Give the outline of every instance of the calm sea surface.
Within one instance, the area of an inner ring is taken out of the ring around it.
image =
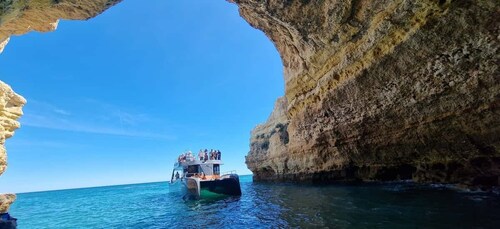
[[[438,187],[418,186],[408,183],[352,186],[314,186],[290,184],[271,184],[253,183],[251,176],[241,176],[241,183],[243,195],[239,197],[214,196],[210,198],[197,201],[184,201],[180,192],[170,191],[167,182],[91,188],[20,194],[10,213],[18,218],[19,228],[194,228],[198,227],[217,228],[287,228],[291,227],[342,228],[500,228],[500,196],[495,194],[463,193],[443,189]]]

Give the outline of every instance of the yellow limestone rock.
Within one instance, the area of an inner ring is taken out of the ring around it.
[[[344,180],[388,180],[411,179],[423,182],[440,182],[490,186],[499,185],[500,179],[500,82],[500,40],[498,36],[500,25],[500,0],[470,1],[428,0],[369,0],[281,1],[233,0],[239,7],[241,15],[254,27],[263,31],[275,45],[279,52],[284,65],[286,108],[286,128],[277,128],[272,119],[254,129],[246,162],[256,180],[287,180],[321,182]],[[278,141],[277,136],[288,136],[287,143]],[[287,132],[278,134],[280,129]]]
[[[19,117],[23,115],[22,108],[27,101],[21,96],[15,93],[10,86],[1,81],[0,82],[0,176],[5,170],[7,165],[6,158],[7,160],[6,152],[4,144],[6,139],[12,137],[16,129],[20,127],[20,123],[17,121]]]
[[[0,214],[8,212],[10,205],[15,201],[16,197],[16,195],[12,194],[0,194]]]
[[[6,139],[12,137],[16,129],[20,127],[20,123],[16,120],[23,114],[22,109],[23,105],[27,102],[24,98],[14,92],[11,87],[1,81],[0,82],[0,175],[4,172],[7,166],[7,157],[5,148],[4,144]],[[10,205],[15,200],[16,196],[13,194],[0,194],[0,213],[7,212]]]

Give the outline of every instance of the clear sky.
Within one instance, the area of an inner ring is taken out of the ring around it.
[[[196,152],[201,148],[216,148],[221,150],[224,163],[222,171],[236,170],[241,174],[251,174],[244,163],[244,157],[249,151],[250,130],[256,125],[265,121],[271,112],[276,98],[284,93],[281,61],[275,47],[262,32],[253,28],[239,16],[236,5],[223,1],[152,1],[126,0],[90,21],[60,21],[57,31],[49,33],[32,33],[12,38],[0,58],[0,78],[28,100],[21,121],[22,126],[6,144],[9,166],[6,172],[0,178],[0,192],[23,192],[168,180],[175,160],[181,152],[188,149]]]

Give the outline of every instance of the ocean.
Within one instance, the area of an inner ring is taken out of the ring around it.
[[[460,192],[440,186],[418,185],[409,182],[377,184],[351,185],[310,185],[258,183],[252,182],[252,176],[241,176],[242,197],[232,197],[216,195],[200,200],[185,200],[180,191],[171,191],[167,182],[137,184],[18,194],[18,198],[11,208],[10,213],[18,219],[18,228],[150,228],[337,228],[500,228],[500,194]]]

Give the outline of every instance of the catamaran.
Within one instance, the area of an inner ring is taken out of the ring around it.
[[[200,158],[200,161],[191,156],[182,158],[180,157],[174,165],[170,182],[170,186],[177,186],[181,185],[184,186],[187,193],[191,197],[198,198],[202,197],[202,189],[213,193],[238,196],[241,195],[241,190],[239,178],[235,171],[226,172],[221,174],[219,169],[223,162],[218,158],[210,158],[210,160]]]

